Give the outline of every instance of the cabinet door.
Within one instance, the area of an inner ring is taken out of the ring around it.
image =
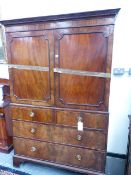
[[[10,69],[11,91],[11,98],[13,102],[27,103],[38,104],[44,104],[44,105],[53,103],[53,97],[51,80],[51,75],[50,54],[52,38],[53,37],[52,32],[42,31],[29,31],[25,32],[17,32],[8,34],[7,40],[8,44],[7,43],[8,49],[8,57],[10,65]]]
[[[89,27],[77,28],[59,29],[54,32],[55,38],[55,66],[54,73],[55,71],[56,89],[56,97],[57,105],[60,106],[78,108],[88,109],[95,110],[107,110],[108,108],[109,89],[110,75],[111,58],[112,46],[112,33],[113,29],[112,26],[107,26],[103,27]]]

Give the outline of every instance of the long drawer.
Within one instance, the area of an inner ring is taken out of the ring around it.
[[[96,170],[102,172],[104,171],[105,159],[106,155],[102,152],[94,151],[87,149],[75,148],[75,147],[59,145],[59,144],[46,143],[46,142],[35,141],[27,139],[14,138],[14,144],[15,152],[16,154],[25,156],[33,158],[38,159],[49,161],[57,163],[64,164],[71,166],[79,167],[92,170]]]
[[[33,121],[42,122],[53,123],[55,119],[54,118],[54,114],[53,116],[54,111],[49,109],[35,108],[31,107],[33,108],[29,107],[16,107],[12,106],[11,109],[11,114],[14,120],[15,119],[16,119],[28,121]]]
[[[42,140],[47,141],[54,142],[71,145],[81,146],[93,149],[104,150],[106,149],[106,144],[107,134],[103,132],[99,131],[87,130],[82,131],[78,131],[77,128],[61,127],[59,126],[34,123],[19,121],[13,121],[13,130],[14,136],[20,137],[24,137],[34,139]]]

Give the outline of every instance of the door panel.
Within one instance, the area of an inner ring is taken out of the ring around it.
[[[108,35],[107,35],[109,28],[101,27],[94,27],[90,28],[77,28],[59,29],[55,31],[55,69],[56,91],[56,100],[58,106],[81,108],[87,109],[104,110],[108,107],[108,103],[106,99],[109,94],[109,89],[107,90],[106,88],[109,83],[110,79],[109,80],[110,74],[110,67],[111,61],[107,59],[108,51]],[[84,76],[83,72],[88,74]],[[102,76],[98,75],[102,73]]]
[[[13,80],[13,96],[18,100],[23,100],[30,101],[28,100],[35,101],[46,101],[50,100],[51,96],[50,91],[50,86],[49,73],[47,72],[42,71],[28,70],[24,70],[14,69],[12,70]]]
[[[59,101],[64,104],[76,105],[80,106],[80,105],[99,106],[102,102],[103,104],[104,92],[104,86],[105,82],[104,78],[89,77],[83,76],[70,75],[64,74],[60,74],[59,77],[59,83],[60,87],[59,92]]]
[[[50,58],[50,52],[52,45],[53,36],[52,32],[44,31],[28,31],[26,32],[19,32],[8,34],[8,42],[10,43],[7,45],[11,47],[7,48],[10,50],[10,55],[8,55],[9,59],[10,67],[11,87],[11,96],[12,102],[25,103],[30,103],[35,105],[37,104],[41,104],[48,105],[53,103],[53,90],[51,81],[51,77],[52,75],[50,69],[51,71]]]
[[[49,49],[50,51],[49,44],[48,33],[40,31],[36,31],[31,32],[23,32],[15,33],[12,35],[10,40],[11,44],[10,51],[11,49],[11,63],[14,64],[24,65],[37,66],[44,66],[48,67],[49,65]]]
[[[104,72],[106,71],[106,64],[105,60],[106,54],[107,44],[105,40],[105,39],[101,33],[80,34],[78,33],[79,34],[64,35],[62,39],[61,39],[59,43],[60,45],[60,54],[59,52],[60,58],[60,66],[61,68],[65,68],[84,71]]]

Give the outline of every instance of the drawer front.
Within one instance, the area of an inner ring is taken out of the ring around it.
[[[37,139],[46,141],[55,142],[59,143],[72,145],[81,146],[93,149],[104,150],[106,149],[106,144],[107,136],[105,133],[98,131],[91,131],[87,130],[81,131],[77,131],[76,128],[61,127],[50,125],[39,124],[26,122],[18,121],[14,121],[13,124],[13,130],[14,136],[23,137],[34,139]]]
[[[90,128],[101,129],[107,130],[108,126],[108,114],[104,114],[88,113],[77,112],[63,111],[57,111],[56,119],[57,124],[68,125],[73,126],[77,126],[78,120],[82,120],[82,121],[84,125],[84,127]]]
[[[11,107],[11,111],[13,119],[23,120],[28,121],[32,121],[43,122],[52,123],[54,122],[53,111],[54,110],[46,109],[31,108],[27,107],[29,108],[25,107]]]
[[[100,171],[104,171],[105,159],[105,153],[101,153],[97,151],[94,151],[86,149],[77,148],[55,144],[43,142],[35,141],[31,140],[14,138],[14,144],[15,152],[16,154],[30,157],[40,159],[49,161],[62,164],[67,164],[65,165],[80,167],[88,169]]]

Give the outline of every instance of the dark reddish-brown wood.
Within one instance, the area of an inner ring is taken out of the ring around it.
[[[0,151],[3,152],[7,153],[11,151],[13,149],[12,140],[12,123],[9,113],[7,112],[9,109],[9,105],[10,99],[9,94],[9,90],[8,79],[6,82],[5,78],[3,82],[1,79],[2,87],[1,86],[3,93],[3,100],[0,105]]]
[[[105,153],[97,152],[99,151],[94,151],[86,149],[72,147],[55,144],[43,142],[34,141],[30,140],[19,139],[14,138],[14,145],[16,153],[16,154],[21,155],[23,155],[29,157],[41,159],[62,164],[71,165],[72,165],[75,167],[86,168],[90,170],[96,171],[100,171],[100,173],[103,169],[104,168],[103,159],[105,159]],[[21,147],[19,146],[20,144],[21,146]]]
[[[67,69],[84,71],[97,72],[111,72],[107,69],[111,64],[106,64],[108,59],[111,57],[107,57],[108,51],[108,37],[104,34],[109,30],[113,30],[112,26],[107,27],[92,27],[67,29],[60,29],[55,31],[55,52],[59,55],[55,60],[55,66],[60,68]],[[106,81],[110,81],[108,79],[96,77],[84,76],[65,74],[56,74],[57,98],[58,104],[66,107],[70,107],[81,108],[103,110],[108,107],[106,97],[107,99],[109,94],[104,92],[106,84]]]
[[[76,128],[58,127],[60,126],[49,125],[39,124],[26,122],[20,121],[14,121],[13,124],[13,130],[14,136],[20,137],[24,137],[34,139],[41,140],[58,143],[61,144],[66,144],[70,145],[86,147],[88,148],[100,150],[105,150],[106,146],[106,135],[104,132],[91,130],[77,131]]]
[[[14,20],[5,21],[1,22],[5,25],[7,49],[7,56],[10,66],[9,70],[11,97],[11,114],[13,121],[13,129],[15,153],[13,160],[14,166],[19,166],[21,162],[30,161],[51,165],[79,172],[90,175],[105,175],[105,165],[107,144],[108,124],[108,119],[109,115],[108,111],[111,67],[114,23],[116,14],[118,13],[119,9],[110,10],[100,11],[43,17]],[[81,122],[83,123],[83,129],[78,129]]]
[[[49,65],[49,59],[50,57],[49,48],[50,50],[49,45],[48,33],[45,31],[38,31],[34,32],[19,32],[11,34],[10,33],[11,53],[11,60],[12,64],[29,65],[33,66],[33,65],[37,66],[41,66],[48,67]]]
[[[53,116],[54,110],[48,109],[43,109],[31,107],[13,107],[15,106],[11,107],[12,118],[14,119],[28,121],[37,122],[52,123],[56,120],[55,119]],[[32,115],[33,113],[33,117]]]
[[[78,117],[82,117],[81,118],[84,124],[84,127],[95,129],[101,129],[106,131],[108,126],[108,114],[104,114],[90,113],[86,113],[81,111],[81,112],[68,111],[64,110],[64,111],[59,110],[59,112],[57,109],[56,116],[56,123],[60,125],[71,126],[77,126],[78,121]]]
[[[7,50],[8,60],[10,64],[16,65],[20,67],[18,68],[15,66],[14,67],[9,69],[10,75],[10,79],[11,99],[13,102],[20,103],[25,103],[37,105],[49,105],[54,104],[54,89],[53,76],[52,67],[53,53],[52,55],[53,45],[53,32],[51,31],[28,31],[28,30],[25,32],[17,32],[11,33],[7,35]],[[20,87],[22,88],[17,88]]]
[[[14,91],[13,97],[15,101],[16,98],[16,101],[23,101],[21,100],[28,101],[42,101],[47,102],[49,101],[51,97],[50,95],[50,91],[49,74],[46,72],[39,71],[25,70],[21,70],[13,69],[12,71],[13,77],[12,75],[13,83],[13,93]],[[21,87],[21,89],[20,89],[16,87]],[[31,82],[29,81],[30,79],[31,81]],[[39,90],[36,90],[37,89]]]

